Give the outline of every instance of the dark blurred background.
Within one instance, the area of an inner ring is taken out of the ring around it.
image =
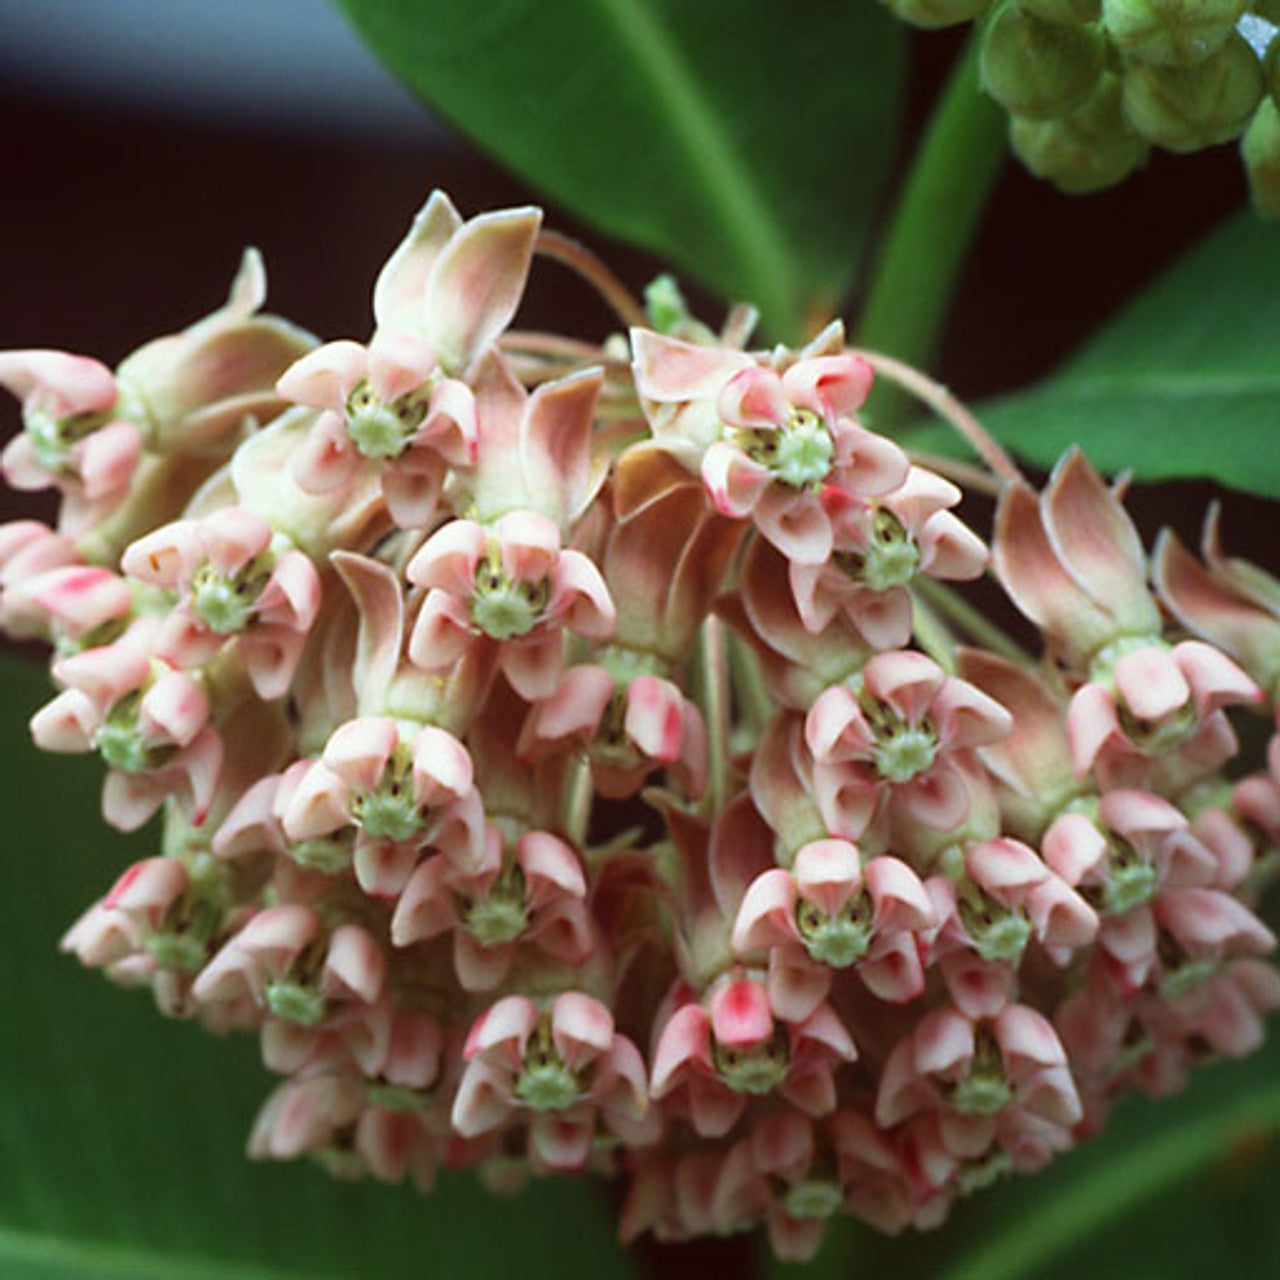
[[[0,0],[0,129],[7,161],[0,215],[0,346],[53,346],[114,362],[148,338],[185,325],[220,304],[244,244],[256,244],[266,256],[270,281],[269,306],[325,338],[367,335],[372,276],[432,187],[445,187],[464,214],[540,198],[433,120],[379,66],[325,0]],[[1185,158],[1157,155],[1146,170],[1113,192],[1083,199],[1067,199],[1008,164],[965,270],[933,372],[969,401],[1016,388],[1045,374],[1097,325],[1245,199],[1244,182],[1232,147]],[[612,325],[592,294],[554,265],[539,266],[522,322],[599,339]],[[957,36],[939,32],[915,37],[904,158],[959,47]],[[1148,533],[1167,521],[1193,539],[1213,489],[1186,483],[1138,492],[1134,503]],[[591,243],[638,290],[664,266],[658,260],[602,239],[550,204],[548,222]],[[662,1251],[661,1267],[670,1275],[743,1268],[750,1244]],[[1267,536],[1265,503],[1233,498],[1232,545],[1280,568]],[[51,507],[5,492],[2,514],[50,513]],[[0,436],[17,425],[16,405],[0,406]],[[690,290],[709,319],[723,305]]]

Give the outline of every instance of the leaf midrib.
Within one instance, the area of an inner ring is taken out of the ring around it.
[[[675,138],[690,160],[690,170],[701,182],[711,204],[724,219],[724,228],[755,285],[753,301],[784,331],[798,325],[797,300],[787,281],[802,278],[778,223],[770,216],[768,203],[739,157],[736,147],[715,110],[702,93],[684,58],[644,0],[598,0],[601,11],[611,20],[633,57],[635,70],[649,80],[657,100],[668,105],[667,119]]]
[[[0,1225],[0,1272],[11,1274],[7,1269],[12,1264],[42,1264],[69,1268],[67,1274],[91,1280],[205,1280],[338,1280],[335,1274],[271,1268],[259,1264],[226,1259],[212,1260],[166,1250],[117,1245],[103,1240],[74,1240],[8,1225]]]

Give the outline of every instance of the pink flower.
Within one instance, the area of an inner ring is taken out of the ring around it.
[[[313,908],[297,903],[286,903],[259,910],[231,937],[197,979],[192,992],[201,1005],[217,1005],[251,999],[264,1013],[309,1027],[340,1014],[346,1006],[373,1005],[382,993],[387,959],[380,945],[364,928],[351,922],[328,927]]]
[[[467,466],[475,461],[477,440],[474,398],[467,384],[439,373],[434,354],[425,341],[411,334],[381,331],[365,347],[348,340],[329,343],[299,360],[279,379],[280,394],[295,402],[321,411],[293,462],[294,475],[302,489],[319,495],[338,488],[350,479],[363,459],[380,465],[383,496],[394,519],[404,528],[431,524],[449,466]]]
[[[149,657],[153,619],[137,623],[114,644],[79,652],[54,664],[54,676],[66,688],[31,719],[31,731],[36,744],[46,750],[71,753],[97,750],[110,768],[104,787],[103,810],[108,821],[126,831],[142,825],[169,795],[181,796],[198,826],[216,789],[223,748],[216,732],[207,726],[211,702],[200,680]]]
[[[1184,747],[1189,754],[1210,752],[1209,769],[1222,762],[1216,747],[1219,728],[1226,729],[1221,711],[1226,706],[1259,704],[1263,695],[1250,677],[1220,651],[1199,641],[1184,641],[1171,647],[1156,643],[1125,650],[1112,664],[1108,673],[1083,685],[1072,698],[1067,722],[1072,758],[1079,777],[1096,770],[1110,784],[1130,776],[1133,763],[1141,770],[1143,758],[1159,756]]]
[[[540,759],[575,746],[584,752],[591,765],[592,780],[599,794],[614,799],[635,794],[654,771],[666,767],[688,796],[701,796],[707,774],[707,741],[705,724],[698,708],[673,682],[651,674],[639,674],[628,680],[618,680],[606,666],[578,665],[565,670],[554,693],[532,705],[521,732],[517,751],[526,758]]]
[[[284,805],[280,819],[286,838],[295,842],[330,839],[350,825],[359,828],[353,855],[356,877],[367,892],[392,897],[403,889],[426,846],[446,849],[450,855],[465,862],[477,857],[481,840],[482,808],[473,784],[472,761],[466,749],[449,732],[434,726],[404,725],[386,717],[360,717],[339,727],[327,742],[322,757],[301,776]]]
[[[822,1003],[803,1019],[790,1022],[773,1009],[763,981],[731,970],[700,999],[687,989],[673,993],[672,1007],[656,1036],[650,1091],[655,1100],[674,1097],[673,1107],[687,1115],[700,1137],[721,1137],[742,1115],[749,1097],[775,1092],[810,1115],[824,1115],[836,1106],[834,1072],[839,1064],[856,1058],[854,1043],[833,1008]]]
[[[382,269],[374,290],[373,307],[377,330],[366,348],[352,341],[331,342],[292,366],[279,381],[281,395],[321,411],[293,465],[301,486],[319,494],[342,485],[364,457],[382,468],[383,493],[394,520],[407,528],[431,523],[448,466],[467,467],[476,461],[477,431],[475,400],[466,380],[513,316],[522,296],[541,214],[527,207],[482,215],[464,223],[448,199],[437,190],[419,213],[407,236]]]
[[[103,518],[126,497],[142,450],[142,434],[129,415],[139,413],[138,407],[116,406],[120,398],[114,374],[97,360],[50,350],[0,352],[0,383],[21,400],[25,430],[5,447],[2,463],[5,479],[16,488],[28,490],[57,486],[77,503],[78,517],[69,532],[78,533]]]
[[[455,971],[464,989],[472,991],[492,990],[509,975],[520,944],[530,946],[563,963],[580,966],[592,952],[592,931],[585,904],[586,880],[579,858],[568,844],[547,832],[526,832],[507,850],[498,828],[487,826],[482,857],[475,867],[463,867],[447,857],[430,857],[417,868],[400,895],[390,928],[393,945],[404,946],[444,934],[452,934]]]
[[[409,642],[410,658],[427,672],[452,666],[463,653],[486,638],[498,646],[498,664],[520,696],[532,700],[548,697],[556,687],[563,664],[563,628],[592,639],[606,639],[613,631],[617,615],[599,570],[584,553],[562,548],[559,530],[551,520],[532,512],[513,512],[499,518],[490,529],[471,520],[454,520],[439,530],[414,557],[406,571],[411,582],[430,589]]]
[[[990,1019],[974,1020],[946,1006],[927,1013],[910,1036],[899,1043],[884,1065],[874,1111],[879,1125],[893,1126],[924,1111],[936,1112],[944,1147],[957,1159],[973,1159],[984,1155],[993,1143],[1017,1140],[1019,1120],[1026,1115],[1067,1131],[1082,1118],[1079,1097],[1067,1063],[1066,1054],[1050,1022],[1029,1006],[1012,1004]]]
[[[853,966],[869,989],[880,998],[898,1003],[913,999],[924,990],[924,975],[915,933],[934,924],[933,906],[914,870],[895,857],[881,856],[862,863],[857,847],[845,840],[827,839],[807,843],[797,854],[790,870],[775,868],[758,875],[746,892],[734,926],[733,947],[740,959],[767,952],[769,967],[768,989],[771,1007],[790,1021],[802,1021],[828,997],[834,971]]]
[[[689,465],[697,467],[716,508],[734,519],[752,518],[765,537],[795,562],[820,565],[832,553],[832,524],[819,495],[828,483],[859,497],[879,496],[895,490],[906,478],[909,464],[898,446],[858,425],[854,417],[871,387],[872,369],[858,356],[834,353],[842,345],[842,332],[833,326],[796,357],[781,356],[776,368],[763,367],[745,353],[700,347],[639,329],[632,332],[636,382],[655,438]]]
[[[507,996],[493,1005],[472,1025],[464,1052],[467,1064],[453,1105],[452,1124],[466,1138],[494,1131],[516,1119],[527,1119],[530,1155],[550,1169],[574,1169],[586,1162],[599,1114],[607,1128],[625,1141],[642,1144],[658,1137],[657,1116],[648,1109],[643,1061],[631,1041],[616,1032],[610,1010],[592,997],[570,990],[554,997],[542,1007],[524,996]]]
[[[810,631],[820,631],[842,610],[876,648],[901,648],[911,634],[911,602],[906,587],[917,573],[944,580],[979,578],[988,558],[982,542],[947,508],[961,501],[961,491],[934,473],[912,465],[903,484],[880,500],[870,502],[832,484],[821,491],[821,500],[833,527],[832,557],[818,565],[791,560],[789,570],[790,583],[802,621]],[[884,623],[869,633],[865,619],[883,617]]]
[[[948,757],[952,753],[1000,740],[1012,728],[1008,713],[980,690],[944,673],[930,658],[912,651],[898,651],[874,656],[850,685],[829,687],[815,702],[805,721],[805,737],[815,761],[815,788],[829,829],[852,840],[864,831],[882,803],[890,803],[926,823],[943,829],[962,821],[966,806],[963,788]]]
[[[213,658],[232,635],[257,693],[266,700],[282,697],[292,682],[306,638],[320,606],[320,579],[309,558],[279,538],[264,519],[242,509],[227,508],[204,517],[173,522],[133,543],[123,555],[122,568],[130,577],[181,594],[181,601],[169,614],[155,642],[157,655],[181,667],[199,666]]]

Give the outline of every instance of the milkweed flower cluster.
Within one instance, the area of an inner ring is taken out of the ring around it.
[[[1045,649],[1034,659],[947,601],[989,568],[987,546],[956,514],[963,493],[861,418],[877,358],[848,349],[837,323],[799,350],[748,351],[741,309],[718,337],[678,308],[601,346],[511,328],[535,251],[550,244],[528,207],[464,219],[437,192],[376,279],[371,338],[325,342],[259,311],[265,285],[252,252],[221,311],[108,369],[90,358],[36,350],[0,354],[0,380],[21,400],[24,426],[3,457],[10,483],[61,491],[57,525],[24,520],[0,528],[0,617],[10,634],[52,644],[55,695],[30,726],[40,748],[101,755],[105,820],[150,842],[66,934],[65,948],[120,983],[149,988],[164,1014],[258,1035],[265,1065],[280,1076],[248,1139],[255,1158],[315,1157],[335,1173],[430,1185],[439,1168],[475,1167],[498,1188],[532,1175],[585,1170],[628,1180],[620,1232],[671,1239],[765,1225],[781,1257],[809,1257],[833,1214],[849,1213],[889,1232],[937,1225],[957,1197],[1046,1162],[1102,1126],[1117,1095],[1174,1090],[1198,1061],[1253,1051],[1280,993],[1270,934],[1252,908],[1280,858],[1280,738],[1252,774],[1240,760],[1233,717],[1273,715],[1280,696],[1280,582],[1225,554],[1213,519],[1200,557],[1165,533],[1149,558],[1117,495],[1077,452],[1065,457],[1041,494],[1009,473],[996,504],[991,568]]]

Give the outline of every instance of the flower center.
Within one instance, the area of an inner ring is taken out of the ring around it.
[[[833,1216],[841,1207],[844,1201],[844,1195],[838,1183],[824,1179],[810,1179],[789,1189],[782,1201],[782,1207],[791,1217],[803,1219],[824,1219]]]
[[[778,428],[745,428],[734,433],[735,441],[745,454],[754,461],[767,468],[781,481],[795,488],[806,488],[818,485],[829,475],[835,454],[835,446],[829,431],[817,414],[805,409],[792,409],[786,423]]]
[[[1175,750],[1186,742],[1195,731],[1198,721],[1197,713],[1193,702],[1189,699],[1180,706],[1158,720],[1149,720],[1136,716],[1121,702],[1118,707],[1118,716],[1122,730],[1132,743],[1147,756],[1158,756]]]
[[[530,632],[542,618],[549,599],[550,585],[546,579],[535,581],[514,581],[507,576],[499,560],[493,556],[486,556],[477,567],[474,589],[470,605],[470,617],[480,631],[499,641],[523,636]]]
[[[880,592],[908,584],[914,577],[919,564],[920,554],[917,544],[894,514],[885,508],[877,508],[872,518],[871,538],[861,553],[838,553],[833,557],[848,576],[864,583],[873,591]]]
[[[974,1053],[966,1076],[955,1084],[951,1092],[951,1104],[959,1113],[975,1115],[993,1115],[1002,1111],[1012,1098],[1012,1090],[1005,1077],[999,1047],[991,1033],[984,1026],[976,1030]]]
[[[540,1111],[564,1110],[575,1103],[581,1095],[581,1084],[573,1072],[563,1061],[554,1046],[549,1029],[544,1020],[534,1031],[526,1047],[521,1071],[514,1085],[514,1094],[530,1108]]]
[[[146,949],[162,968],[188,973],[200,969],[212,952],[211,942],[221,925],[230,896],[226,867],[207,855],[195,858],[190,865],[186,891],[169,908],[156,929],[145,940]]]
[[[1022,913],[1003,906],[973,882],[967,880],[958,885],[957,909],[962,923],[969,934],[980,957],[989,962],[1004,960],[1017,961],[1021,956],[1030,938],[1032,927],[1030,920]]]
[[[466,927],[483,946],[496,945],[513,941],[524,932],[528,924],[528,915],[525,898],[526,888],[523,871],[512,861],[504,869],[485,897],[464,908],[463,919]]]
[[[351,801],[352,819],[372,837],[400,842],[411,839],[421,831],[427,823],[416,798],[412,775],[412,756],[407,746],[399,742],[388,761],[378,785],[374,790],[357,795]]]
[[[647,758],[637,747],[626,731],[625,722],[627,704],[625,691],[619,689],[611,697],[604,710],[595,734],[589,746],[589,753],[592,759],[603,765],[621,770],[637,768],[647,763]]]
[[[94,739],[96,748],[108,767],[129,773],[143,772],[159,767],[174,752],[172,747],[149,742],[143,733],[138,720],[143,691],[137,690],[118,700],[109,710],[103,722],[98,728]]]
[[[860,891],[833,915],[827,915],[816,904],[801,898],[797,908],[797,925],[808,954],[816,961],[834,968],[845,968],[861,959],[869,945],[872,927],[872,906],[866,893]]]
[[[346,404],[346,428],[349,437],[363,456],[373,459],[391,459],[400,455],[424,420],[429,406],[430,384],[425,384],[402,396],[389,400],[378,397],[366,381],[362,381],[349,395]]]
[[[50,472],[56,474],[69,472],[70,453],[73,446],[104,426],[111,416],[103,412],[86,412],[58,418],[42,407],[34,406],[23,411],[24,426],[40,465]]]
[[[1110,842],[1109,863],[1099,906],[1105,914],[1121,915],[1150,900],[1155,895],[1157,887],[1157,873],[1154,867],[1142,859],[1134,848],[1126,841],[1113,838]]]
[[[778,1025],[769,1040],[756,1045],[728,1045],[712,1042],[712,1059],[718,1073],[725,1084],[736,1092],[758,1095],[768,1094],[785,1080],[790,1064],[785,1029]]]
[[[929,727],[902,724],[886,736],[878,739],[873,750],[874,764],[881,777],[892,783],[899,784],[907,782],[929,769],[934,761],[937,749],[937,739]]]
[[[222,635],[240,632],[247,626],[254,612],[258,598],[269,580],[273,567],[270,557],[259,556],[237,573],[229,576],[220,575],[210,564],[203,565],[194,576],[190,588],[191,608],[212,632]]]
[[[327,1004],[319,991],[295,979],[287,977],[270,982],[265,988],[265,1001],[271,1013],[280,1019],[306,1026],[314,1026],[324,1019]]]

